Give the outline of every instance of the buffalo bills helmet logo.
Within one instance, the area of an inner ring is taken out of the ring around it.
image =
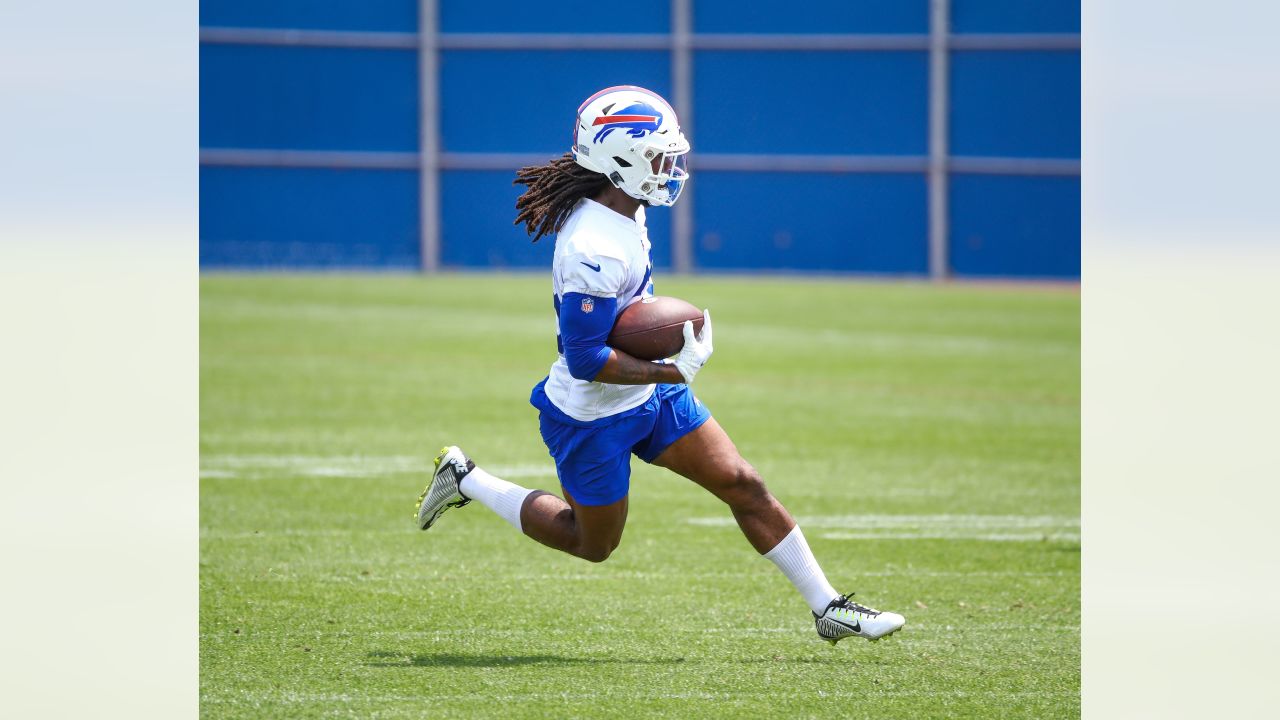
[[[613,114],[608,114],[611,107],[604,108],[605,114],[596,118],[592,124],[594,126],[602,126],[593,138],[593,142],[599,143],[617,128],[625,128],[628,135],[634,138],[640,138],[650,133],[657,131],[663,120],[662,114],[647,103],[638,102],[619,110]]]

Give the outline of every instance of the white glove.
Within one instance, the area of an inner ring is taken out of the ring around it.
[[[692,321],[686,321],[683,326],[684,344],[674,363],[685,380],[686,384],[691,384],[699,370],[703,367],[713,353],[713,344],[712,327],[709,310],[704,310],[704,325],[697,338],[694,337]]]

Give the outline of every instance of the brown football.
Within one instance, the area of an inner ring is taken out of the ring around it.
[[[658,360],[677,355],[684,345],[683,326],[685,321],[692,320],[695,334],[703,327],[703,311],[691,304],[675,297],[653,296],[632,304],[620,314],[607,340],[608,345],[637,358],[647,360]]]

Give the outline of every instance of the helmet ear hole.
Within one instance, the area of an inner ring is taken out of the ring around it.
[[[619,156],[614,156],[613,159],[619,166],[629,168],[633,165],[627,161]]]

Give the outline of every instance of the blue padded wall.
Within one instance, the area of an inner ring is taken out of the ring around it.
[[[693,50],[693,108],[677,108],[689,122],[694,268],[712,271],[820,271],[920,275],[928,273],[928,191],[924,172],[900,174],[809,174],[699,170],[708,154],[862,155],[923,160],[928,153],[929,61],[925,51]],[[201,149],[389,153],[408,163],[419,149],[419,59],[417,50],[265,44],[256,36],[230,45],[210,40],[200,45]],[[201,267],[419,267],[420,214],[417,170],[230,167],[209,156],[201,172]],[[672,55],[668,49],[482,50],[453,48],[439,53],[439,137],[444,153],[516,153],[551,158],[569,149],[574,112],[583,99],[605,86],[636,83],[672,98]],[[1076,160],[1080,153],[1080,54],[1074,50],[951,50],[949,141],[952,157]],[[958,276],[1079,277],[1079,177],[953,175],[949,214],[951,270]],[[512,168],[500,171],[445,170],[441,176],[441,262],[445,268],[542,268],[549,262],[550,242],[533,245],[512,222],[516,195]],[[690,0],[697,34],[889,34],[927,37],[930,0],[822,0],[788,4]],[[598,39],[621,33],[661,36],[672,32],[671,3],[632,4],[577,0],[557,2],[439,0],[441,33],[580,34]],[[201,27],[329,31],[369,33],[417,33],[418,0],[203,0],[200,10]],[[951,0],[952,32],[958,35],[1079,33],[1079,0]],[[658,269],[671,267],[671,209],[648,213]]]
[[[693,21],[695,32],[716,33],[923,33],[928,31],[929,0],[812,0],[788,3],[783,7],[771,2],[742,2],[738,0],[695,0]]]
[[[213,44],[200,47],[200,143],[203,148],[251,148],[398,151],[416,152],[418,145],[418,76],[416,52],[401,50],[225,45]]]
[[[952,32],[960,33],[1080,33],[1080,0],[952,0],[951,15]]]
[[[788,270],[898,274],[922,274],[927,272],[926,193],[924,177],[916,174],[861,174],[857,175],[778,173],[765,178],[741,173],[704,172],[694,179],[699,183],[695,201],[695,255],[697,268],[713,270],[747,269],[755,271]]]
[[[202,268],[247,267],[343,268],[358,267],[411,269],[420,266],[417,197],[419,191],[417,171],[204,167],[200,173],[200,261]]]
[[[1066,158],[1078,158],[1080,153],[1080,57],[1078,52],[1050,51],[963,51],[952,53],[951,97],[952,105],[950,150],[952,155]]]
[[[636,84],[668,97],[670,90],[670,56],[667,52],[595,51],[445,51],[441,60],[441,128],[444,148],[449,151],[538,152],[556,155],[569,151],[577,107],[600,88],[621,84]]]
[[[315,29],[336,30],[416,32],[418,27],[418,0],[200,0],[199,5],[200,26]]]
[[[927,152],[927,56],[916,52],[844,52],[800,53],[701,51],[694,55],[694,100],[697,112],[691,140],[695,151],[731,153],[872,154],[907,155]]]
[[[952,177],[950,192],[951,220],[951,267],[960,276],[1014,276],[1044,278],[1078,278],[1080,273],[1080,179],[1075,177],[1009,177],[959,174]]]
[[[640,4],[594,0],[556,0],[552,2],[530,2],[526,0],[489,0],[485,2],[446,1],[441,3],[441,28],[443,32],[566,33],[667,33],[670,28],[670,2],[663,1]]]

